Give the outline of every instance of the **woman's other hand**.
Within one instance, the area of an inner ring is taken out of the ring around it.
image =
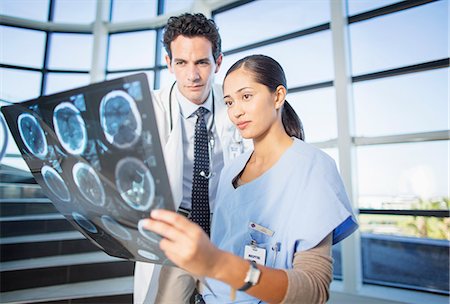
[[[143,227],[160,235],[164,238],[160,241],[160,247],[164,252],[168,258],[178,266],[190,272],[195,275],[202,276],[214,277],[214,272],[222,252],[210,242],[208,237],[201,227],[181,215],[171,211],[160,209],[152,211],[150,219],[143,219],[144,223]]]

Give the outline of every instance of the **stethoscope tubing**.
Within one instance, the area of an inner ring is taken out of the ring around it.
[[[172,85],[170,89],[169,96],[169,106],[170,126],[170,131],[171,133],[173,129],[173,125],[172,100],[172,96],[173,90],[176,84],[176,80]],[[212,100],[212,119],[208,128],[208,133],[211,137],[212,133],[212,129],[214,125],[215,121],[215,99],[213,90],[211,88]]]

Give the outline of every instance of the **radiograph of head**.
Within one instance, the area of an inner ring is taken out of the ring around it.
[[[121,196],[126,203],[135,210],[144,211],[149,209],[154,199],[155,191],[155,187],[154,180],[149,170],[142,161],[131,157],[127,157],[119,161],[116,167],[115,174],[116,184]]]
[[[108,142],[119,148],[128,148],[135,144],[141,135],[142,129],[142,121],[134,99],[124,91],[115,90],[105,95],[102,100],[100,106],[100,119],[104,134]]]
[[[73,178],[80,192],[83,196],[87,200],[94,205],[99,206],[103,206],[105,203],[105,194],[103,186],[99,177],[93,168],[86,163],[78,162],[73,166],[72,172]]]
[[[72,215],[73,219],[84,229],[92,233],[96,233],[98,232],[97,229],[93,223],[84,216],[81,214],[77,212],[73,212]]]
[[[55,128],[55,132],[61,144],[65,150],[72,154],[77,155],[83,153],[87,142],[87,133],[84,121],[79,110],[71,103],[67,102],[64,102],[55,107],[53,115],[53,123]]]
[[[41,170],[41,173],[45,183],[52,193],[56,196],[61,200],[66,202],[70,201],[70,193],[67,187],[59,173],[53,168],[47,165],[44,165]]]
[[[122,226],[116,221],[108,215],[104,215],[101,217],[101,221],[104,227],[113,235],[121,239],[128,240],[132,238],[130,233],[126,228]]]
[[[39,158],[44,159],[47,155],[48,151],[48,147],[45,135],[43,130],[37,120],[34,116],[28,113],[22,113],[18,118],[18,127],[21,138],[28,150],[34,155]]]

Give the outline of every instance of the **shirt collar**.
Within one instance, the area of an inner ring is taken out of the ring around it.
[[[200,107],[204,107],[205,108],[210,112],[211,112],[212,106],[212,96],[211,91],[209,94],[207,99],[203,104],[199,105],[196,104],[190,101],[184,96],[181,93],[178,89],[177,85],[176,87],[176,95],[180,108],[181,115],[185,118],[187,118],[191,117],[196,110]]]

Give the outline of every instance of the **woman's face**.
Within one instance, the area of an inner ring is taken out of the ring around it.
[[[277,110],[280,106],[278,93],[271,93],[266,86],[256,82],[252,73],[244,68],[239,68],[228,75],[224,81],[224,101],[228,108],[228,114],[230,119],[237,127],[244,138],[254,139],[266,134],[275,123],[278,117],[278,112]]]

